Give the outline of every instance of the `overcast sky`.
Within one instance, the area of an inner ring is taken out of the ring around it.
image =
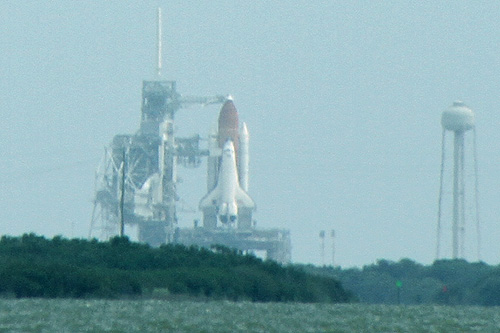
[[[206,0],[194,1],[0,1],[0,181],[1,185],[0,234],[19,235],[29,231],[48,236],[87,237],[91,217],[95,172],[105,148],[116,134],[133,134],[139,129],[142,80],[154,78],[156,7],[162,5],[164,16],[164,79],[177,81],[179,93],[186,95],[232,94],[241,119],[247,122],[251,138],[250,193],[259,207],[255,216],[259,227],[291,229],[294,262],[321,264],[319,230],[336,230],[335,263],[345,267],[366,265],[382,258],[393,260],[409,258],[428,265],[435,259],[437,210],[441,148],[441,112],[460,98],[476,112],[483,261],[500,264],[500,173],[500,1],[264,1]],[[207,134],[218,117],[218,107],[182,109],[176,117],[177,135]],[[466,133],[467,196],[466,259],[477,260],[475,223],[473,213],[472,133]],[[206,163],[196,170],[181,169],[179,191],[186,204],[196,208],[205,188]],[[451,256],[451,160],[446,161],[442,253],[446,257]],[[181,226],[188,226],[202,214],[180,213]],[[325,263],[331,263],[331,239],[327,237]],[[452,158],[451,133],[447,147],[447,158]]]

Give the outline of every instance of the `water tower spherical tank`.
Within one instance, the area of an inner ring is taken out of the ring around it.
[[[455,132],[460,131],[465,131],[469,130],[473,128],[475,124],[475,117],[473,111],[462,102],[457,100],[453,105],[444,111],[442,115],[441,123],[444,129]]]

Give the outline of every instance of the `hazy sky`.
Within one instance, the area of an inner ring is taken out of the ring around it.
[[[6,1],[0,2],[0,140],[1,144],[0,173],[1,193],[0,234],[18,235],[31,231],[48,236],[87,237],[94,193],[94,174],[106,146],[116,134],[133,134],[139,129],[142,80],[154,78],[156,7],[161,4],[164,14],[164,79],[176,80],[181,95],[233,94],[241,119],[247,122],[251,138],[250,193],[256,202],[258,227],[291,228],[294,262],[321,263],[318,231],[336,229],[336,264],[347,266],[370,264],[381,258],[396,260],[407,257],[426,264],[434,261],[441,147],[441,112],[459,98],[476,111],[482,240],[482,259],[491,264],[500,264],[500,172],[500,1],[264,1],[206,0],[195,1]],[[176,117],[177,135],[206,134],[218,116],[218,107],[182,109]],[[195,170],[180,169],[180,194],[189,206],[196,207],[205,189],[206,164]],[[442,254],[451,256],[451,163],[449,159],[445,181]],[[477,260],[475,226],[469,218],[466,237],[466,258]],[[202,214],[181,213],[181,226],[187,226]],[[472,152],[466,151],[467,167],[471,166]],[[331,262],[329,237],[325,260]],[[473,200],[469,200],[467,210],[472,216]],[[474,176],[469,168],[466,180],[470,183]],[[466,133],[469,148],[472,134]],[[448,156],[452,154],[449,134]]]

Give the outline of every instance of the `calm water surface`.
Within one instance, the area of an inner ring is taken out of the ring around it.
[[[178,332],[475,332],[500,332],[500,308],[425,306],[394,306],[354,304],[354,305],[260,303],[216,301],[205,302],[148,300],[124,301],[88,300],[57,300],[24,299],[20,300],[0,300],[0,332],[163,332],[167,331]]]

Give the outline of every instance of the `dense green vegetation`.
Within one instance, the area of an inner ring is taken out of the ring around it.
[[[463,260],[438,260],[428,267],[404,258],[398,262],[383,260],[361,268],[321,267],[292,265],[282,266],[272,261],[264,261],[252,255],[244,255],[235,250],[217,246],[209,249],[170,244],[155,248],[119,237],[103,242],[55,237],[51,240],[31,233],[20,237],[3,236],[0,240],[0,296],[9,297],[50,297],[97,298],[154,297],[171,298],[177,295],[207,299],[248,300],[262,302],[347,302],[356,299],[364,303],[393,304],[435,304],[500,306],[500,266],[490,266],[484,263],[469,263]]]
[[[181,295],[197,297],[227,299],[233,300],[319,302],[348,302],[351,297],[336,280],[329,277],[307,274],[300,268],[292,266],[284,267],[272,261],[264,261],[252,255],[243,255],[237,251],[222,247],[216,247],[209,249],[176,245],[164,245],[158,248],[152,248],[147,245],[131,242],[126,238],[115,237],[108,242],[89,241],[80,239],[68,240],[58,236],[50,240],[31,234],[27,234],[20,237],[2,237],[0,241],[0,295],[20,297],[45,297],[104,298],[147,297]]]
[[[438,260],[429,266],[425,266],[408,259],[403,259],[398,262],[393,262],[385,260],[380,260],[375,264],[365,266],[361,269],[357,268],[345,269],[338,267],[317,267],[309,266],[305,267],[306,271],[323,276],[333,277],[339,280],[345,288],[353,292],[358,298],[360,302],[382,304],[438,304],[461,305],[475,305],[496,306],[500,305],[500,266],[490,266],[482,262],[474,263],[469,263],[464,260]]]

